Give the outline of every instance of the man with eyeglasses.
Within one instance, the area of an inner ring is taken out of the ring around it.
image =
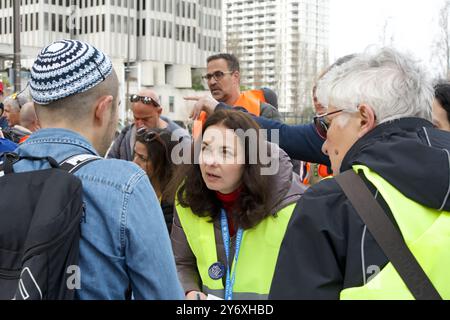
[[[134,147],[136,140],[136,131],[142,128],[149,129],[165,129],[172,133],[172,141],[189,141],[190,137],[189,133],[168,118],[161,115],[163,110],[156,93],[153,90],[145,89],[136,94],[131,95],[129,99],[132,104],[132,110],[134,118],[134,123],[124,128],[117,138],[114,142],[113,145],[108,153],[107,158],[112,158],[133,161],[134,157]]]
[[[232,106],[245,108],[249,112],[257,116],[261,116],[270,119],[280,121],[280,115],[277,109],[276,95],[270,89],[264,88],[260,90],[252,90],[241,93],[240,84],[240,67],[238,59],[233,54],[220,54],[211,56],[207,60],[207,73],[203,78],[206,82],[214,99],[225,104]]]

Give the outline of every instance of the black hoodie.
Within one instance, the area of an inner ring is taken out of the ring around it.
[[[373,276],[387,265],[388,260],[334,179],[328,179],[313,187],[299,200],[282,245],[269,299],[339,299],[340,293],[344,289],[363,286]],[[378,126],[355,144],[346,155],[341,166],[341,173],[350,170],[355,164],[361,164],[370,168],[394,186],[407,197],[430,208],[450,210],[449,196],[450,190],[450,142],[450,134],[433,128],[432,124],[422,119],[406,118]],[[359,173],[389,217],[393,220],[392,214],[383,199],[376,191],[373,185]]]

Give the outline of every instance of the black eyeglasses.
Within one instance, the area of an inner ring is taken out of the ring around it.
[[[314,117],[314,122],[315,128],[320,137],[326,140],[327,138],[327,133],[329,128],[329,124],[325,119],[325,117],[335,114],[343,112],[345,110],[339,110],[321,115]]]
[[[231,71],[225,72],[221,71],[217,71],[211,74],[207,74],[201,77],[205,80],[208,81],[209,81],[213,78],[216,80],[214,81],[219,81],[227,74],[233,74],[233,72]]]
[[[151,97],[145,96],[140,96],[135,94],[130,96],[130,102],[133,103],[139,102],[139,101],[147,105],[152,105],[156,107],[160,107],[160,105],[156,100]]]

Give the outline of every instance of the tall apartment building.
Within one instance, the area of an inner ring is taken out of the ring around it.
[[[200,89],[199,75],[204,72],[206,65],[206,58],[210,55],[221,51],[222,37],[222,0],[21,0],[21,13],[22,29],[21,38],[23,66],[29,68],[40,49],[58,39],[77,39],[91,43],[104,51],[112,58],[122,84],[121,88],[124,99],[127,86],[125,80],[127,70],[130,75],[130,92],[136,92],[142,87],[152,87],[159,93],[163,105],[168,107],[164,113],[177,120],[183,120],[188,115],[182,96],[191,93],[193,85]],[[12,2],[17,0],[0,0],[0,55],[11,55],[13,51],[13,15]],[[121,117],[129,116],[122,111]]]
[[[237,55],[241,59],[242,79],[242,85],[252,88],[267,86],[275,90],[279,97],[280,111],[290,116],[299,116],[305,108],[310,108],[312,104],[311,93],[314,81],[318,74],[329,62],[328,52],[329,44],[329,0],[226,0],[225,9],[224,34],[227,50]]]

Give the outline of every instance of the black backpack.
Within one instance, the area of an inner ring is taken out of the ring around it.
[[[81,155],[72,157],[59,164],[52,158],[19,157],[15,154],[9,153],[4,155],[4,162],[0,164],[0,300],[70,300],[74,298],[75,289],[79,289],[80,273],[78,266],[80,231],[80,224],[85,218],[84,213],[85,209],[82,197],[82,182],[72,174],[85,165],[100,158],[92,155]],[[52,165],[50,169],[20,173],[13,173],[13,164],[23,159],[47,161]]]

